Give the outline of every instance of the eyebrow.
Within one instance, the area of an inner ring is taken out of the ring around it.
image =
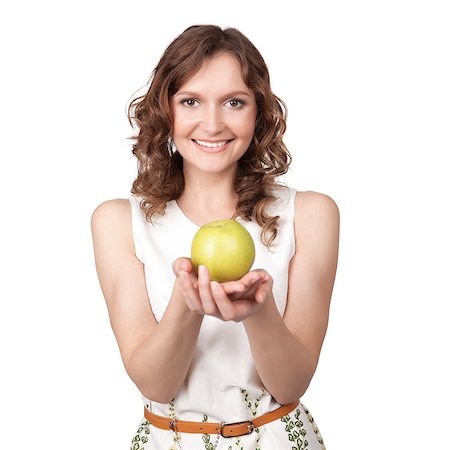
[[[224,95],[223,98],[239,95],[243,95],[249,97],[251,96],[248,92],[240,90],[237,90]],[[201,97],[201,95],[202,94],[191,91],[180,91],[182,92],[178,92],[174,95],[178,96],[185,95],[196,97]]]

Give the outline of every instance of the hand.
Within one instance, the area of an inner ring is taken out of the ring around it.
[[[187,258],[179,258],[174,261],[173,268],[181,287],[187,306],[192,311],[204,315],[211,315],[225,321],[233,320],[239,322],[256,313],[264,304],[272,290],[273,284],[273,279],[265,270],[259,269],[249,272],[239,280],[221,283],[211,282],[208,270],[199,268],[199,274],[198,279],[192,268],[192,262]]]

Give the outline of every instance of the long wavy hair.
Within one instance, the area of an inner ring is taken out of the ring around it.
[[[280,185],[275,178],[286,173],[292,158],[282,139],[286,129],[287,109],[285,103],[271,92],[269,73],[263,57],[249,39],[235,28],[222,28],[214,25],[195,25],[189,27],[168,46],[150,77],[148,90],[146,94],[132,100],[128,107],[128,119],[132,127],[137,127],[138,134],[127,139],[133,139],[132,154],[138,159],[138,174],[132,185],[131,193],[143,197],[140,207],[149,223],[154,215],[163,215],[167,202],[179,198],[184,190],[183,159],[178,151],[174,151],[171,138],[173,123],[170,110],[170,99],[188,79],[198,71],[205,59],[223,52],[231,53],[240,63],[243,78],[248,88],[254,92],[257,106],[257,115],[253,138],[245,154],[239,159],[233,186],[239,198],[233,219],[240,217],[247,221],[254,220],[261,226],[261,241],[269,248],[277,236],[278,216],[269,216],[267,209],[270,203],[276,200],[270,189]]]

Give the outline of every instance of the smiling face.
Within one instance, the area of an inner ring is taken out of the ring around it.
[[[198,171],[212,173],[218,173],[226,171],[235,171],[239,159],[246,151],[251,143],[254,132],[257,110],[254,94],[246,85],[242,77],[240,64],[234,56],[228,53],[221,53],[205,60],[199,71],[189,78],[171,98],[170,105],[173,121],[173,131],[172,138],[176,147],[184,161],[184,171]]]

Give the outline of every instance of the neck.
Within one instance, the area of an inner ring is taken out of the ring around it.
[[[185,170],[184,175],[185,185],[184,190],[179,199],[177,200],[179,204],[183,204],[191,209],[199,211],[224,210],[235,209],[237,203],[238,197],[233,188],[235,173],[230,171],[226,174],[222,173],[199,173],[195,174]]]

